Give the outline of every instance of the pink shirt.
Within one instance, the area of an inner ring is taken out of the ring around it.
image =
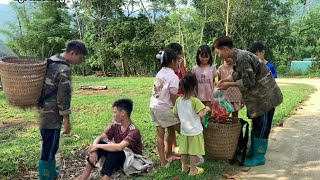
[[[178,92],[179,86],[179,78],[171,68],[163,67],[157,74],[154,81],[153,91],[150,104],[150,108],[157,109],[172,109],[174,104],[172,102],[170,98],[170,93],[175,94],[179,93]]]
[[[197,65],[193,67],[192,72],[196,75],[198,82],[198,91],[197,98],[201,100],[202,101],[211,101],[213,98],[214,80],[214,79],[216,75],[216,69],[213,64],[212,66],[201,67]]]

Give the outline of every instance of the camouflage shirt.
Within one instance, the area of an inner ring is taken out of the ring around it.
[[[234,80],[239,86],[245,105],[246,105],[249,118],[254,118],[264,114],[282,103],[283,99],[283,96],[280,89],[275,80],[270,70],[264,63],[260,62],[258,57],[250,52],[238,49],[234,49],[234,57],[233,55],[234,63],[234,71],[232,75]]]
[[[63,115],[67,115],[71,113],[70,109],[71,97],[71,70],[66,61],[61,55],[56,55],[49,58],[54,62],[49,64],[47,70],[44,85],[42,92],[41,97],[44,98],[43,105],[40,109],[40,128],[49,129],[57,129],[61,127],[63,120]],[[64,63],[59,63],[59,61],[62,62]]]

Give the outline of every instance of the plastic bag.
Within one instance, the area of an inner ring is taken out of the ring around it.
[[[232,104],[225,99],[221,91],[222,90],[217,90],[217,95],[212,102],[212,116],[218,120],[223,121],[224,121],[228,118],[230,113],[234,112],[234,110]]]

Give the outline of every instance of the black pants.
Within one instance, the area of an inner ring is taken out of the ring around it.
[[[254,134],[254,137],[262,139],[268,139],[270,132],[272,124],[273,116],[274,116],[275,108],[272,109],[266,113],[262,115],[252,119],[253,127],[252,129]]]
[[[59,147],[60,131],[60,129],[40,129],[41,134],[42,138],[42,145],[41,160],[46,161],[55,160],[55,155]]]
[[[125,155],[123,151],[117,152],[112,152],[100,149],[99,148],[97,152],[98,156],[98,160],[103,156],[105,156],[105,161],[101,170],[101,173],[110,177],[111,177],[114,171],[117,171],[121,169],[119,168],[123,168],[123,165],[125,161]],[[90,162],[89,157],[87,160],[89,164],[93,167],[95,167],[95,165]],[[106,144],[105,142],[101,141],[100,140],[99,144]]]

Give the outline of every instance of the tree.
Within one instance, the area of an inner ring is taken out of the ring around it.
[[[320,24],[319,15],[320,6],[319,6],[309,11],[309,13],[300,20],[293,24],[293,31],[291,35],[295,41],[293,41],[293,48],[295,49],[294,54],[294,56],[296,60],[300,60],[307,57],[311,57],[318,58],[320,54],[320,32],[317,30],[320,28]]]
[[[19,24],[12,24],[10,25],[12,29],[3,32],[9,36],[9,43],[14,49],[17,52],[21,55],[26,55],[35,56],[43,59],[54,54],[59,53],[65,46],[65,42],[68,40],[73,39],[74,35],[74,32],[72,28],[70,28],[71,24],[71,17],[68,12],[68,9],[66,5],[58,2],[43,2],[39,3],[35,2],[33,4],[22,5],[16,5],[12,4],[16,12]]]

